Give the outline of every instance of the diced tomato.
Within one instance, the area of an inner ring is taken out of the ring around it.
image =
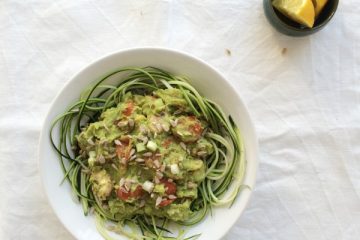
[[[122,187],[118,189],[117,194],[118,198],[125,201],[131,198],[137,199],[140,198],[144,193],[143,189],[139,184],[134,191],[130,192],[128,192]]]
[[[169,205],[175,200],[173,199],[164,199],[166,200],[162,200],[159,205],[159,207],[164,207]]]
[[[120,141],[123,143],[121,144],[128,145],[130,144],[130,137],[126,135],[124,137],[123,135],[120,139]]]
[[[172,143],[172,139],[170,138],[169,138],[165,140],[162,144],[163,147],[168,148],[171,143]]]
[[[125,145],[117,145],[116,148],[116,152],[119,159],[125,158],[125,160],[128,160],[130,156],[129,157],[130,153],[130,149],[132,149]]]
[[[144,193],[144,190],[143,189],[139,184],[133,192],[131,192],[131,197],[136,198],[137,198],[141,197]]]
[[[193,116],[187,116],[187,121],[191,122],[190,123],[190,129],[194,134],[199,135],[203,132],[202,126],[200,122],[196,117],[192,115]],[[180,119],[183,120],[178,123],[181,123],[185,122],[185,119]]]
[[[202,128],[201,124],[196,122],[192,127],[192,131],[196,134],[199,135],[202,133]]]
[[[166,190],[166,194],[171,195],[172,195],[176,194],[176,190],[177,188],[175,183],[174,182],[170,182],[166,179],[162,179],[160,182],[164,184]]]
[[[128,102],[126,107],[123,111],[122,113],[127,116],[130,116],[132,113],[134,109],[134,104],[131,100],[130,102]]]
[[[120,199],[125,201],[128,200],[128,199],[131,195],[131,193],[126,191],[123,187],[122,187],[118,189],[117,194],[118,198],[120,198]]]
[[[125,158],[125,160],[129,160],[130,156],[130,152],[132,147],[131,144],[131,143],[129,138],[125,138],[120,140],[121,144],[122,145],[116,145],[116,153],[119,159]]]

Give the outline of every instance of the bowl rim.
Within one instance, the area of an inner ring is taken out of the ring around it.
[[[248,125],[250,131],[251,131],[253,139],[253,148],[252,171],[248,177],[247,175],[247,184],[251,190],[244,202],[244,206],[243,208],[237,217],[237,221],[246,208],[250,201],[256,183],[259,161],[259,145],[255,127],[249,111],[242,98],[238,90],[231,81],[228,80],[222,73],[205,61],[191,54],[184,51],[172,48],[152,46],[146,46],[142,47],[124,48],[101,56],[87,64],[69,78],[67,82],[61,87],[49,105],[46,115],[44,117],[39,137],[37,153],[38,160],[37,165],[41,180],[41,186],[45,194],[47,201],[51,207],[52,210],[61,224],[73,237],[77,238],[77,236],[62,220],[52,200],[51,201],[49,192],[44,182],[45,178],[45,170],[42,163],[44,159],[42,152],[42,147],[46,138],[48,137],[46,126],[48,120],[50,116],[55,104],[62,93],[74,80],[79,75],[80,75],[89,68],[93,67],[100,62],[115,55],[128,53],[134,51],[161,51],[179,55],[196,61],[218,74],[233,90],[236,96],[242,102],[243,108],[249,120]],[[220,239],[225,236],[236,223],[236,220],[232,224],[228,225],[226,229],[220,237]]]
[[[324,21],[317,25],[311,28],[302,28],[304,29],[297,28],[287,24],[283,21],[280,18],[276,12],[271,2],[273,1],[271,0],[263,0],[269,2],[269,8],[271,12],[272,15],[275,16],[276,19],[278,23],[279,23],[284,27],[297,32],[307,33],[314,32],[321,29],[322,28],[332,19],[336,12],[339,4],[339,0],[334,0],[335,2],[334,10],[331,13]]]

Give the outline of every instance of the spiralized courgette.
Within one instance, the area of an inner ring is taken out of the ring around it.
[[[127,92],[142,92],[147,94],[159,89],[174,88],[180,89],[195,116],[205,119],[209,125],[206,135],[214,147],[214,152],[205,159],[206,177],[198,187],[198,198],[192,202],[191,209],[194,213],[188,220],[176,223],[185,226],[191,226],[201,221],[214,206],[223,205],[231,205],[243,187],[242,183],[245,171],[244,147],[239,130],[231,118],[227,116],[216,103],[203,96],[191,85],[186,77],[178,76],[157,68],[151,67],[137,68],[130,67],[117,70],[106,76],[82,93],[79,100],[75,102],[62,114],[55,119],[50,130],[51,143],[59,157],[61,167],[64,173],[64,181],[67,180],[70,184],[74,193],[78,198],[82,205],[85,215],[88,215],[91,211],[95,212],[99,231],[105,239],[112,239],[106,231],[105,223],[110,222],[116,223],[109,228],[113,231],[120,233],[132,239],[195,239],[198,235],[186,238],[182,230],[177,237],[173,237],[167,227],[168,220],[155,218],[154,216],[138,215],[120,222],[113,217],[92,192],[87,159],[82,157],[76,141],[76,137],[85,125],[96,121],[105,110],[116,106]],[[59,131],[59,135],[54,139],[54,131]],[[117,79],[117,84],[110,83]],[[136,231],[136,227],[141,231]]]

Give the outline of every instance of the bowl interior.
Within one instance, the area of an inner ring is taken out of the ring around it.
[[[253,189],[257,166],[257,142],[253,126],[247,110],[235,89],[221,74],[202,61],[183,53],[172,50],[153,48],[141,48],[122,51],[105,57],[93,63],[72,78],[55,99],[46,118],[40,138],[39,153],[40,160],[39,165],[43,183],[50,203],[58,217],[67,229],[78,239],[102,239],[96,229],[93,216],[84,217],[81,206],[71,193],[70,187],[67,182],[59,186],[63,176],[56,153],[51,147],[49,137],[49,131],[52,120],[66,109],[74,100],[78,99],[80,93],[90,84],[113,70],[126,66],[152,66],[164,69],[173,73],[188,76],[191,80],[191,84],[205,96],[217,102],[227,114],[231,114],[239,128],[241,129],[245,144],[247,165],[244,183]],[[232,207],[215,208],[212,217],[208,216],[204,221],[190,228],[188,232],[189,237],[193,234],[202,233],[200,239],[220,239],[236,221],[244,209],[252,191],[246,188],[241,193]],[[115,239],[126,239],[117,235]]]

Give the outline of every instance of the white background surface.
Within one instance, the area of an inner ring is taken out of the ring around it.
[[[315,239],[360,239],[360,34],[360,2],[355,0],[342,1],[334,18],[326,28],[311,37],[291,38],[277,33],[266,21],[260,0],[188,1],[127,1],[123,0],[103,1],[0,1],[0,239],[73,239],[56,218],[49,206],[43,192],[37,167],[37,143],[43,119],[54,96],[73,74],[100,56],[123,48],[143,46],[161,46],[184,50],[207,61],[221,71],[238,86],[254,120],[260,144],[260,162],[257,185],[248,208],[225,239],[230,240],[244,239],[259,240],[282,239],[286,240]],[[231,50],[231,56],[227,55],[225,49]]]

